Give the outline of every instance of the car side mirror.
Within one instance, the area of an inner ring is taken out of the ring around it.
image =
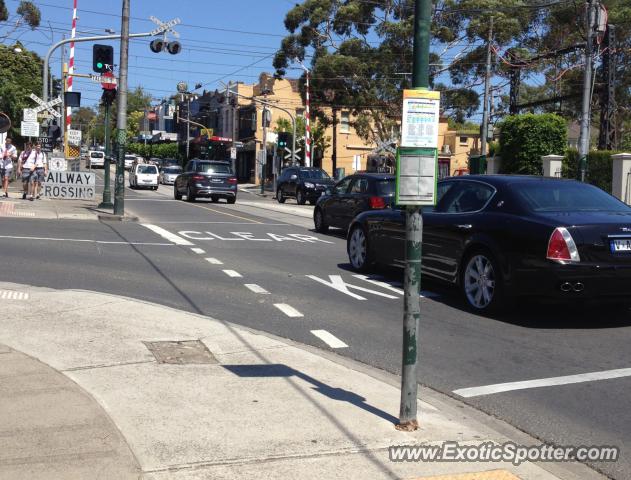
[[[328,195],[333,195],[337,192],[336,191],[335,187],[326,187],[325,189],[325,193]]]
[[[290,180],[292,181],[297,179],[298,178],[297,175],[294,174],[290,176]]]

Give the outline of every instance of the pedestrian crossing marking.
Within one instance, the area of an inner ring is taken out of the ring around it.
[[[0,291],[0,299],[3,300],[28,300],[29,298],[29,294],[24,292],[20,292],[4,290],[5,291]]]

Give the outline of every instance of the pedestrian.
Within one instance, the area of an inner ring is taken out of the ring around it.
[[[17,159],[17,150],[13,144],[12,146],[12,139],[7,136],[4,146],[0,146],[0,182],[4,191],[4,197],[8,199],[8,189],[9,181],[13,171],[13,161]]]
[[[37,199],[41,199],[41,189],[46,177],[48,173],[48,162],[46,153],[41,151],[41,143],[35,143],[34,164],[35,167],[31,200],[35,197]]]
[[[30,200],[32,200],[32,180],[35,169],[34,154],[31,143],[27,143],[24,150],[20,156],[18,163],[18,173],[21,177],[23,186],[23,192],[22,199],[27,199],[27,195],[30,195]]]

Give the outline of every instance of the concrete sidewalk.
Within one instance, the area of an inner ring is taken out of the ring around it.
[[[62,291],[3,283],[0,291],[15,291],[21,295],[0,295],[3,313],[0,317],[0,343],[9,347],[0,351],[0,442],[0,478],[31,479],[141,478],[155,480],[308,478],[313,479],[346,478],[353,479],[412,478],[495,479],[582,479],[603,478],[581,465],[523,464],[518,467],[500,463],[414,462],[391,462],[388,457],[388,446],[429,444],[436,445],[448,440],[471,444],[507,442],[510,428],[488,416],[468,414],[469,408],[438,394],[423,391],[424,402],[419,402],[421,428],[415,433],[398,432],[394,427],[399,406],[398,378],[339,357],[213,319],[131,299],[84,291]],[[95,458],[92,470],[80,470],[81,458]],[[477,476],[448,476],[474,472],[488,472]]]

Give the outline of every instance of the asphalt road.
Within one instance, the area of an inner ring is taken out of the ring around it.
[[[401,359],[402,315],[401,271],[383,271],[362,279],[349,269],[343,235],[334,232],[325,236],[311,231],[309,218],[288,214],[292,210],[310,212],[310,206],[298,206],[290,199],[281,211],[269,210],[277,205],[242,191],[235,206],[203,200],[193,204],[173,200],[171,187],[161,186],[157,192],[126,190],[126,211],[141,218],[139,222],[50,221],[0,218],[0,249],[2,256],[1,280],[58,288],[76,288],[108,292],[156,302],[255,328],[344,355],[390,372],[399,373]],[[510,314],[495,319],[467,313],[457,293],[441,285],[423,284],[421,340],[419,382],[458,398],[466,388],[629,368],[631,364],[631,314],[534,305],[515,305]],[[631,414],[627,406],[631,376],[590,381],[548,381],[548,386],[489,393],[463,398],[466,402],[496,416],[545,441],[563,445],[615,445],[622,448],[622,458],[616,463],[595,463],[595,467],[616,479],[631,479]]]

